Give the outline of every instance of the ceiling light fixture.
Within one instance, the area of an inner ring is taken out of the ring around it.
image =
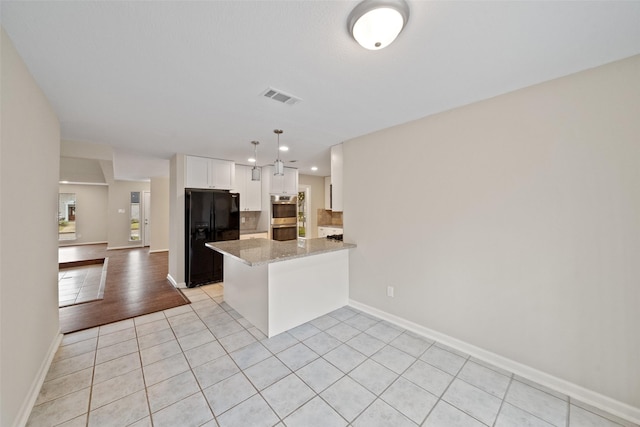
[[[259,141],[250,141],[252,142],[250,143],[254,145],[254,155],[253,162],[254,160],[254,165],[251,171],[251,177],[252,181],[260,181],[261,177],[261,171],[259,167],[257,165],[257,146],[259,145]]]
[[[280,143],[279,138],[283,131],[284,130],[276,129],[273,132],[277,135],[278,153],[276,161],[275,160],[274,165],[275,171],[274,176],[283,176],[284,174],[284,163],[280,158]]]
[[[348,17],[348,31],[359,44],[365,48],[371,50],[378,50],[387,46],[393,42],[403,29],[407,23],[409,18],[409,7],[405,0],[364,0],[355,7]]]
[[[312,166],[311,169],[312,171],[316,171],[319,169],[315,166]]]

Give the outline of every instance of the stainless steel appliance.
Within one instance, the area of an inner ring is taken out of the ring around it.
[[[239,194],[215,190],[185,189],[185,281],[188,287],[192,287],[207,283],[223,281],[223,255],[206,247],[205,243],[215,241],[235,240],[239,238],[239,226],[240,222],[239,205]]]
[[[297,239],[297,196],[271,195],[270,222],[269,238],[273,240],[284,241]]]

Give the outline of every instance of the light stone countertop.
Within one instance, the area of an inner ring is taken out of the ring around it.
[[[260,238],[245,240],[238,240],[215,242],[211,242],[204,244],[209,248],[231,257],[250,266],[255,266],[278,262],[330,252],[355,248],[355,244],[346,243],[322,238],[308,239],[299,241],[295,240],[283,242]]]

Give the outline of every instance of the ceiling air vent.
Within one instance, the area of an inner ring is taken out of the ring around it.
[[[283,92],[277,89],[272,88],[268,88],[267,90],[262,93],[262,96],[266,97],[284,104],[291,105],[298,103],[301,99],[289,94]]]

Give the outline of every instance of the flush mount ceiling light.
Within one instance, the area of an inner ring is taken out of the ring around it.
[[[284,130],[276,129],[273,132],[277,135],[278,153],[276,161],[274,163],[274,167],[275,171],[274,176],[283,176],[284,174],[284,163],[280,158],[280,143],[279,138],[283,131]]]
[[[348,18],[348,28],[349,32],[360,45],[369,50],[379,50],[389,45],[394,41],[408,21],[409,17],[409,7],[405,0],[364,0],[355,7]]]
[[[252,142],[250,143],[254,145],[254,165],[251,171],[251,177],[252,181],[260,181],[261,177],[261,171],[259,167],[258,169],[257,162],[257,147],[260,143],[257,141],[250,141]]]

